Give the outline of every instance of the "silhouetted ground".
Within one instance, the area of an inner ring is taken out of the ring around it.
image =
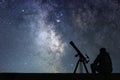
[[[88,74],[82,73],[84,74],[75,73],[77,74],[69,73],[0,73],[0,80],[58,80],[56,79],[61,80],[120,80],[120,73],[115,73],[108,75],[104,75],[106,74],[102,75],[98,74],[94,75],[92,74]]]

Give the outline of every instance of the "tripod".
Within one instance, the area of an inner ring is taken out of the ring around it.
[[[86,59],[86,57],[83,56],[83,55],[80,51],[75,45],[72,40],[70,43],[72,46],[77,52],[78,53],[74,56],[77,57],[79,56],[79,60],[77,62],[76,66],[74,70],[74,72],[75,74],[78,67],[78,65],[81,61],[82,62],[87,73],[89,73],[87,67],[86,68],[86,63],[88,63],[90,61]],[[87,56],[86,54],[87,58],[89,58],[88,56]]]
[[[74,73],[76,73],[79,63],[82,62],[87,73],[89,73],[87,68],[85,62],[82,61],[82,59],[79,59],[76,64],[76,66],[74,70]]]

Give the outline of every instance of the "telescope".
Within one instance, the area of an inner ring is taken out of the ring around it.
[[[78,53],[74,56],[77,57],[79,56],[80,59],[86,63],[88,63],[90,61],[88,60],[84,57],[80,51],[75,45],[72,40],[70,43],[72,46],[77,52]],[[87,56],[86,54],[87,58],[89,57]]]
[[[73,42],[74,41],[70,41],[71,46],[77,51],[77,54],[74,56],[77,57],[79,56],[79,59],[76,65],[74,72],[75,73],[77,69],[79,62],[82,62],[84,66],[87,73],[88,73],[88,68],[87,70],[86,63],[88,63],[90,61],[86,59],[89,58],[86,54],[87,58],[85,57],[84,56],[81,52],[75,45]]]

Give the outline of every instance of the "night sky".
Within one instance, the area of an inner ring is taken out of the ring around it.
[[[87,65],[89,72],[91,72],[90,67],[90,65],[94,60],[99,53],[99,49],[102,47],[105,47],[109,53],[111,57],[113,65],[113,72],[115,73],[119,73],[120,71],[120,30],[120,4],[119,0],[0,0],[0,72],[6,72],[29,73],[72,73],[74,70],[75,65],[78,59],[73,56],[77,53],[69,43],[72,40],[85,56],[86,53],[89,57],[90,61]]]

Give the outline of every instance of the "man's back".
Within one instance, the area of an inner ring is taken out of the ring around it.
[[[112,71],[112,64],[111,59],[109,55],[109,53],[107,53],[105,48],[101,48],[100,51],[100,53],[95,60],[92,66],[93,69],[99,73],[111,73]],[[94,72],[94,71],[93,70],[93,72]]]
[[[100,65],[98,65],[100,69],[100,72],[104,72],[102,73],[106,72],[110,72],[111,74],[112,70],[112,64],[111,59],[108,53],[106,52],[104,53],[100,53],[99,58],[101,58],[97,60],[99,60],[98,63]]]

